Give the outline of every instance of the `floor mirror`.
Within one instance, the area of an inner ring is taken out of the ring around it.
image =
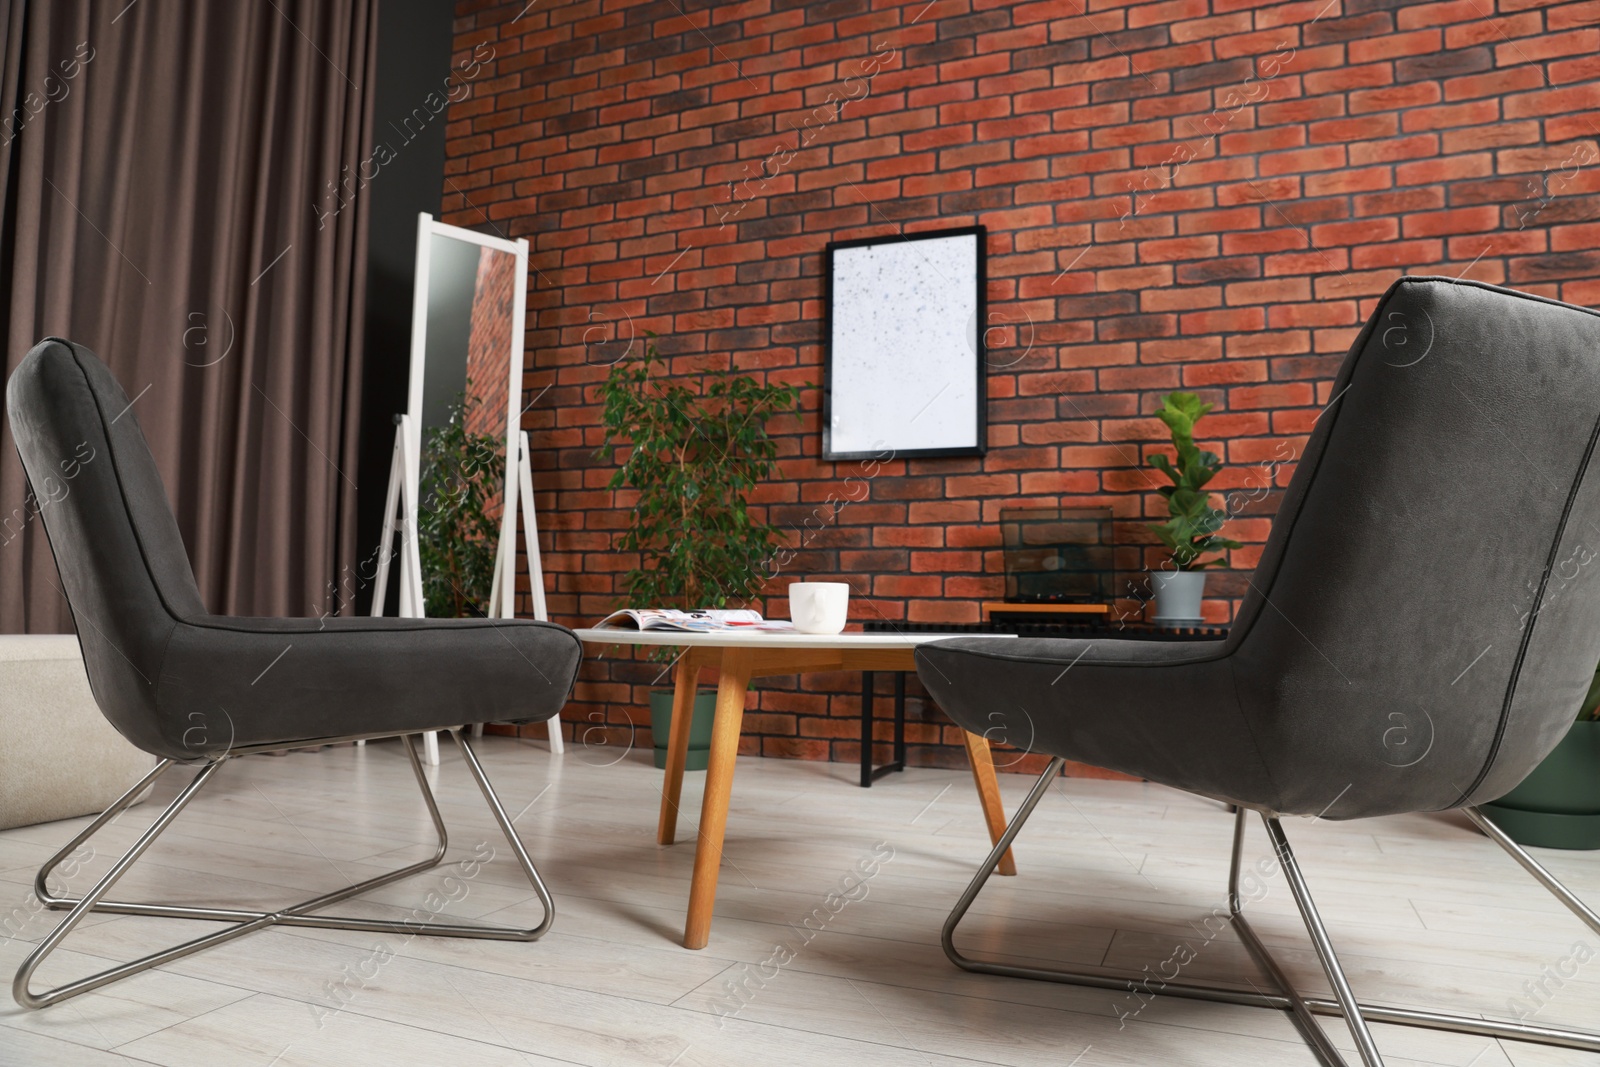
[[[520,427],[528,244],[442,223],[422,212],[418,222],[407,412],[398,417],[373,613],[385,611],[391,560],[397,565],[400,615],[444,617],[514,617],[516,608],[517,536],[520,524],[529,573],[532,615],[547,618],[525,430]],[[559,722],[550,720],[552,750],[562,751]],[[437,763],[437,741],[429,736],[426,745],[428,762]]]

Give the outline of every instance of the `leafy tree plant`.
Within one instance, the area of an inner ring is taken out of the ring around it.
[[[450,406],[448,424],[430,429],[424,442],[421,463],[418,539],[425,607],[429,617],[451,618],[485,616],[491,590],[499,530],[498,521],[485,511],[489,501],[497,498],[504,469],[504,441],[492,435],[470,433],[465,423],[469,400],[464,392]]]
[[[1165,397],[1158,416],[1169,429],[1176,454],[1176,465],[1163,454],[1150,455],[1149,463],[1168,477],[1173,484],[1157,490],[1166,498],[1170,518],[1164,523],[1149,526],[1170,552],[1174,568],[1179,571],[1197,570],[1221,562],[1221,557],[1202,560],[1201,556],[1241,547],[1241,543],[1217,535],[1227,518],[1226,511],[1211,506],[1211,493],[1203,488],[1221,468],[1221,460],[1215,453],[1199,449],[1194,440],[1194,426],[1213,406],[1192,393],[1174,392]]]
[[[702,374],[700,391],[651,373],[661,360],[655,344],[648,343],[643,359],[615,364],[601,387],[605,441],[597,456],[607,460],[624,444],[632,446],[609,482],[612,489],[628,488],[639,493],[628,528],[614,544],[619,551],[638,554],[639,564],[623,576],[630,606],[698,610],[744,604],[758,596],[769,574],[766,565],[775,549],[780,529],[750,516],[746,496],[758,483],[777,475],[777,445],[766,429],[772,418],[799,411],[799,388],[789,385],[763,384],[750,377],[712,372]]]

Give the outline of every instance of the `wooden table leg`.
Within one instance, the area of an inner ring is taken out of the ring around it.
[[[727,815],[752,662],[749,649],[729,647],[723,651],[719,676],[715,723],[709,758],[684,939],[685,948],[702,949],[708,942],[720,866]]]
[[[997,843],[1007,827],[989,744],[986,737],[963,731],[972,771],[992,843]],[[1014,875],[1016,871],[1012,852],[1008,849],[997,867],[997,873],[1004,875]]]
[[[667,759],[658,827],[658,844],[671,845],[674,841],[694,703],[696,697],[700,664],[686,649],[680,656],[675,668],[674,701],[670,727]]]

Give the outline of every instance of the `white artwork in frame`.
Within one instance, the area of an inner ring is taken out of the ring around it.
[[[983,340],[986,232],[982,225],[895,236],[830,243],[825,251],[825,379],[822,459],[880,458],[889,453],[902,457],[983,455],[986,442],[985,385]]]

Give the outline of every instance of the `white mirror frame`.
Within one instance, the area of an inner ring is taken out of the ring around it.
[[[426,212],[419,213],[411,337],[410,375],[407,414],[410,454],[419,458],[410,470],[410,500],[419,501],[420,462],[432,237],[438,236],[511,253],[516,257],[512,339],[509,360],[500,545],[496,548],[502,559],[515,559],[519,482],[520,404],[524,363],[524,330],[529,246],[526,239],[508,240],[436,221]],[[492,606],[490,614],[511,619],[515,614],[515,580],[499,582],[499,604]],[[535,556],[529,562],[531,574],[540,575],[539,561]],[[531,530],[528,537],[530,554],[538,551]],[[414,531],[417,516],[406,516]],[[417,605],[417,615],[424,615],[424,607]]]

